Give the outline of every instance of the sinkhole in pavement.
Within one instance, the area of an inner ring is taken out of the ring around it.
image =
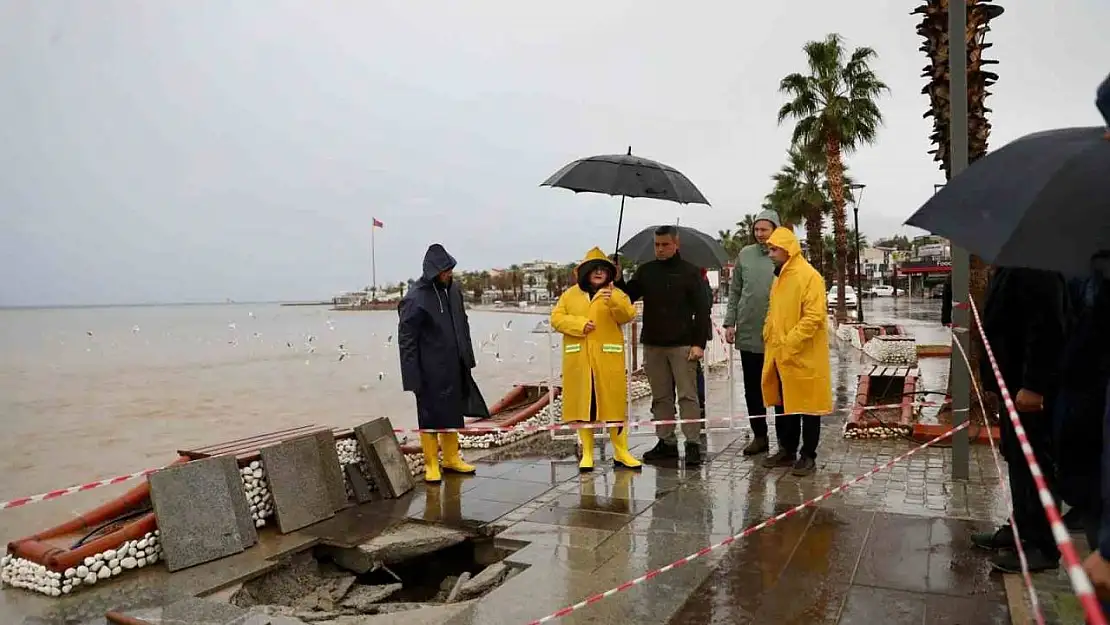
[[[359,615],[389,614],[425,610],[438,610],[452,604],[461,604],[485,595],[525,568],[505,561],[522,543],[472,535],[455,529],[417,523],[403,523],[362,544],[351,547],[322,546],[297,554],[278,568],[245,583],[229,597],[232,604],[260,613],[293,617],[306,622],[324,622]]]

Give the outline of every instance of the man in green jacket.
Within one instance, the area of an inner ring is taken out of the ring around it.
[[[735,345],[740,352],[746,403],[754,437],[741,453],[748,456],[767,452],[769,447],[766,413],[761,388],[764,351],[762,332],[768,309],[770,289],[775,276],[773,263],[768,253],[766,243],[774,229],[781,225],[779,215],[773,210],[765,210],[758,214],[753,226],[753,233],[757,242],[746,246],[739,252],[732,269],[727,307],[724,323],[727,341]]]

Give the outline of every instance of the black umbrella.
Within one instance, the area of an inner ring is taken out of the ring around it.
[[[692,228],[676,226],[679,236],[681,258],[701,268],[722,268],[728,261],[728,255],[719,242],[710,235]],[[654,245],[654,231],[659,226],[653,226],[643,230],[629,239],[619,250],[619,255],[639,264],[655,260]]]
[[[687,177],[670,166],[648,159],[632,155],[630,146],[626,155],[599,155],[577,160],[565,166],[547,179],[540,185],[570,189],[575,192],[590,192],[621,196],[621,203],[617,234],[617,245],[619,246],[625,199],[629,197],[651,198],[686,204],[709,204],[705,197]]]
[[[1026,267],[1064,272],[1069,274],[1086,273],[1092,255],[1097,251],[1110,249],[1110,141],[1104,138],[1106,131],[1102,126],[1053,130],[1025,136],[982,158],[953,179],[923,205],[906,223],[948,238],[954,243],[996,265]]]

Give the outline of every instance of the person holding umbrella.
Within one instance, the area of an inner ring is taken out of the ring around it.
[[[754,436],[742,452],[745,457],[760,454],[769,450],[768,429],[761,385],[765,349],[762,334],[767,315],[771,286],[775,278],[775,265],[768,252],[767,242],[772,232],[782,223],[776,211],[765,210],[758,214],[753,225],[753,234],[757,242],[743,247],[735,260],[730,280],[729,297],[724,320],[725,339],[739,350],[749,420]]]
[[[775,278],[770,290],[768,312],[763,331],[765,349],[761,388],[765,407],[783,406],[783,413],[776,415],[775,424],[779,450],[764,460],[764,466],[772,468],[792,466],[794,476],[812,475],[816,468],[816,452],[820,435],[821,415],[832,412],[831,372],[826,314],[827,304],[824,280],[802,255],[799,240],[789,228],[779,227],[767,238],[768,254],[775,266]]]
[[[619,467],[635,469],[642,465],[628,451],[628,429],[622,425],[626,421],[627,399],[627,374],[625,364],[623,325],[635,318],[636,312],[630,298],[613,284],[618,268],[595,246],[575,268],[577,283],[561,295],[550,315],[551,328],[563,335],[562,394],[562,417],[564,422],[590,422],[601,421],[616,424],[608,430],[614,450],[614,464]],[[588,472],[594,469],[594,429],[578,429],[582,450],[579,471]]]
[[[709,302],[699,267],[681,258],[677,226],[663,225],[654,231],[654,260],[640,266],[629,281],[616,281],[615,285],[625,291],[633,302],[642,298],[644,302],[642,339],[644,346],[644,367],[652,392],[652,416],[656,421],[674,421],[676,393],[681,420],[690,422],[681,424],[685,439],[685,459],[688,466],[701,464],[701,453],[699,439],[702,428],[697,390],[697,362],[702,359],[711,330]],[[659,440],[656,446],[644,454],[644,460],[651,462],[679,457],[674,423],[655,427]]]

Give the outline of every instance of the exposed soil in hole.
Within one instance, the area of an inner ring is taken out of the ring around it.
[[[397,527],[358,547],[348,548],[325,547],[295,555],[285,566],[246,583],[230,597],[231,603],[263,614],[290,616],[308,622],[345,623],[344,617],[415,610],[446,610],[461,607],[461,603],[483,596],[520,571],[519,567],[505,564],[502,560],[518,548],[489,537],[471,537],[440,528],[415,525]]]

